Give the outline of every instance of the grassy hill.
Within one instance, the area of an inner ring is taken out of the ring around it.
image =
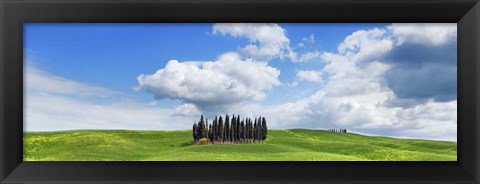
[[[296,161],[317,161],[328,160],[332,161],[377,160],[387,160],[395,161],[399,160],[440,161],[456,161],[457,147],[455,142],[403,139],[369,136],[347,133],[335,133],[319,130],[291,129],[293,130],[268,130],[268,140],[263,143],[252,144],[208,145],[192,145],[192,134],[191,130],[171,131],[141,131],[119,130],[92,130],[49,132],[35,133],[27,131],[24,135],[24,161],[31,161],[153,161],[223,160]]]

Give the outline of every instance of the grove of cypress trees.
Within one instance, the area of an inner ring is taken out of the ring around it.
[[[202,114],[198,122],[194,122],[192,128],[192,136],[195,144],[199,141],[202,143],[207,143],[209,142],[213,144],[217,142],[222,143],[242,143],[263,142],[267,137],[267,125],[265,117],[255,117],[253,122],[251,118],[240,119],[240,115],[233,115],[231,120],[227,113],[224,118],[221,116],[215,116],[210,124],[207,119]],[[341,133],[346,133],[346,129],[334,129],[331,131],[335,131]],[[201,140],[203,137],[207,141]]]

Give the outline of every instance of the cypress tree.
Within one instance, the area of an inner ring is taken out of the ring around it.
[[[249,141],[253,142],[254,137],[253,136],[253,122],[250,118],[250,138],[251,140]]]
[[[206,138],[206,134],[207,132],[206,128],[206,124],[204,121],[202,124],[202,130],[201,128],[202,132],[202,137],[200,138]]]
[[[224,127],[223,122],[222,116],[219,116],[219,140],[223,142]]]
[[[235,115],[235,113],[232,118],[232,123],[230,129],[231,129],[230,134],[230,142],[236,141],[235,140],[235,122],[237,122]]]
[[[249,120],[251,121],[250,124],[250,133],[251,141],[254,142],[254,121],[253,120]]]
[[[240,139],[240,115],[237,115],[237,119],[236,126],[237,130],[236,128],[236,141],[238,142]]]
[[[267,124],[264,116],[262,119],[262,121],[263,135],[262,140],[265,140],[267,137]]]
[[[255,132],[256,130],[257,138],[256,137],[257,141],[260,141],[261,139],[261,130],[260,132],[261,128],[261,119],[259,118],[257,118],[257,126]]]
[[[228,115],[229,114],[225,115],[225,140],[228,141],[229,141],[230,133],[230,120]]]
[[[257,118],[257,130],[256,128],[257,136],[257,140],[260,141],[261,139],[261,119],[259,118]]]
[[[193,137],[195,143],[197,140],[197,126],[196,122],[194,122],[193,127]]]
[[[213,141],[215,142],[217,141],[218,131],[217,123],[218,125],[217,121],[217,117],[216,115],[214,119],[213,117],[213,124],[212,122],[213,126],[212,124],[213,132],[212,130],[213,134]]]
[[[212,131],[213,133],[212,129],[212,126],[211,123],[208,127],[209,132],[208,130],[208,136],[209,142],[212,142],[213,144],[213,139],[212,134],[213,136]]]
[[[205,138],[207,138],[208,140],[209,134],[208,124],[208,120],[206,117],[205,122]]]
[[[197,139],[201,139],[203,136],[204,127],[202,126],[204,126],[203,123],[204,125],[203,115],[201,115],[200,121],[199,121],[197,129]]]
[[[245,125],[246,130],[245,134],[247,135],[247,142],[250,142],[250,117],[249,119],[248,117],[247,122]]]
[[[240,125],[241,129],[240,127],[241,131],[240,130],[241,133],[241,138],[242,142],[245,142],[245,129],[244,120],[242,120]]]
[[[257,126],[257,122],[256,118],[254,123],[253,130],[253,137],[254,143],[257,139],[257,131],[256,133]]]

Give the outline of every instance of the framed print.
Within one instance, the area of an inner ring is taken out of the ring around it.
[[[478,1],[316,1],[197,1],[5,1],[1,2],[1,133],[1,183],[96,183],[100,182],[163,183],[239,182],[246,183],[322,183],[337,182],[360,183],[423,183],[428,182],[451,183],[478,183],[478,138],[479,29],[480,11]]]

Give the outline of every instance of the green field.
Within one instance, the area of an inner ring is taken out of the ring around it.
[[[242,160],[255,161],[343,161],[369,160],[392,161],[457,161],[457,144],[453,142],[405,139],[382,137],[367,136],[349,133],[335,133],[319,130],[291,129],[293,130],[268,130],[268,138],[264,143],[248,144],[226,144],[192,145],[192,130],[172,131],[141,131],[119,130],[87,130],[52,132],[24,132],[24,161],[164,161],[221,160],[238,161]]]

